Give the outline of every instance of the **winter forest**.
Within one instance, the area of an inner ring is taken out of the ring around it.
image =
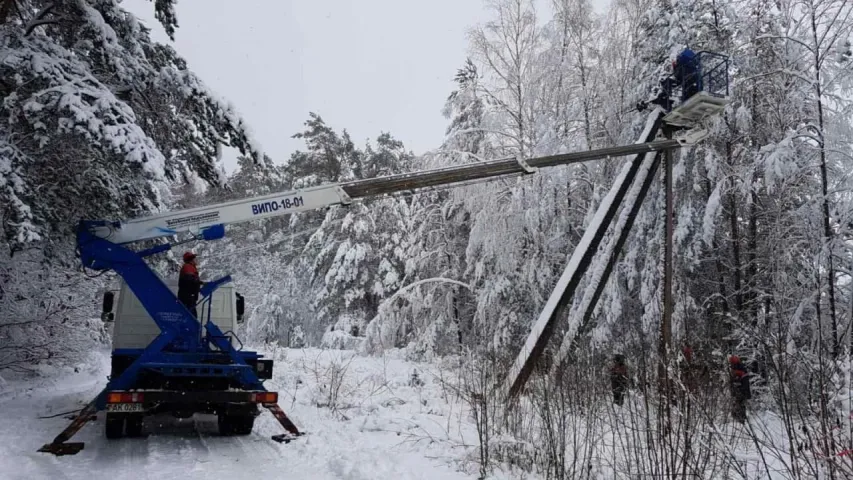
[[[636,111],[685,46],[729,55],[730,102],[703,142],[674,152],[674,239],[672,341],[661,351],[665,192],[659,170],[593,314],[584,316],[578,294],[517,404],[508,408],[495,393],[624,161],[602,160],[540,170],[539,174],[384,198],[229,226],[224,240],[192,244],[204,278],[231,274],[248,307],[240,338],[258,348],[351,350],[375,358],[395,350],[413,361],[443,365],[477,428],[474,474],[486,479],[498,470],[547,478],[850,478],[853,473],[853,177],[853,2],[845,0],[617,0],[599,12],[586,0],[487,0],[491,17],[469,29],[468,61],[445,75],[456,80],[441,110],[446,118],[445,140],[431,151],[414,153],[387,131],[362,144],[325,123],[322,111],[311,115],[295,135],[305,146],[284,159],[265,155],[236,109],[195,75],[172,47],[151,41],[148,30],[116,0],[0,0],[0,382],[47,375],[45,366],[73,365],[95,348],[109,348],[109,327],[99,317],[101,295],[120,281],[116,275],[82,271],[75,252],[75,226],[78,219],[124,219],[292,189],[516,156],[526,158],[635,143],[648,114]],[[751,391],[745,423],[733,420],[729,357],[739,355],[749,372]],[[628,388],[625,403],[614,404],[610,371],[617,353],[625,356]],[[155,0],[150,6],[170,36],[179,28],[172,0]],[[182,248],[153,258],[164,279],[178,274]],[[240,151],[239,168],[227,175],[220,161],[223,147]],[[556,358],[561,341],[569,346],[566,359]]]

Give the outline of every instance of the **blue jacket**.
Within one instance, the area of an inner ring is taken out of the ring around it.
[[[692,80],[692,76],[696,75],[698,68],[697,55],[691,49],[687,48],[678,55],[676,59],[676,63],[673,74],[676,80],[679,84],[683,84],[687,80]]]

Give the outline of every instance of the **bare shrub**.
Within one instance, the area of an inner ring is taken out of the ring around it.
[[[22,375],[37,374],[43,365],[60,366],[78,361],[99,344],[104,344],[107,340],[106,329],[99,317],[100,300],[98,293],[104,282],[89,279],[78,272],[57,262],[48,265],[41,253],[33,250],[19,253],[11,258],[7,252],[0,253],[0,372]]]
[[[538,422],[538,438],[532,438],[544,453],[537,457],[538,466],[548,477],[560,480],[570,478],[575,479],[592,478],[592,466],[596,452],[600,446],[601,436],[596,433],[601,431],[601,421],[603,417],[602,399],[606,394],[603,390],[599,372],[585,357],[581,360],[576,359],[557,369],[554,375],[537,377],[532,384],[530,394]]]
[[[304,365],[305,370],[313,375],[315,383],[315,388],[312,396],[314,405],[321,408],[328,408],[331,412],[341,415],[341,410],[352,406],[349,400],[357,389],[357,385],[353,385],[348,382],[348,372],[353,361],[354,356],[332,358],[325,364],[321,359],[322,353],[329,353],[322,352],[313,359],[312,365]]]

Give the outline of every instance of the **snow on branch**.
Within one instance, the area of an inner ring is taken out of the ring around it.
[[[57,133],[77,135],[111,153],[124,157],[126,161],[139,164],[157,178],[162,178],[165,167],[165,159],[154,142],[137,123],[136,115],[127,104],[117,99],[108,87],[92,76],[86,67],[79,62],[74,54],[44,39],[18,39],[22,46],[12,49],[13,37],[0,37],[0,58],[4,58],[0,71],[9,69],[17,73],[19,86],[15,104],[7,100],[6,108],[13,107],[12,117],[26,120],[44,139]],[[32,90],[24,88],[38,85],[43,87]]]
[[[397,323],[400,319],[393,315],[390,307],[397,298],[409,298],[410,293],[422,285],[432,283],[440,283],[459,286],[473,292],[473,287],[466,283],[456,280],[440,277],[433,277],[416,281],[403,287],[382,302],[375,317],[369,324],[367,330],[367,339],[364,345],[371,351],[381,350],[384,345],[395,345],[400,327]],[[420,333],[426,333],[431,330],[428,326],[425,332]]]
[[[26,163],[25,155],[11,144],[0,138],[0,199],[7,207],[3,220],[3,226],[6,236],[13,244],[22,245],[41,240],[41,236],[35,224],[31,208],[20,198],[24,193],[26,186],[22,178],[19,165]]]

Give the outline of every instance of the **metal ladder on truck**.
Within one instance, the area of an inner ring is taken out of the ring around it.
[[[164,243],[142,250],[133,250],[130,244],[189,234],[192,240],[212,241],[224,237],[226,225],[273,217],[336,205],[347,205],[366,198],[408,193],[443,186],[449,186],[536,173],[538,169],[595,160],[634,156],[613,187],[610,203],[602,205],[604,220],[599,226],[606,228],[630,186],[650,157],[657,160],[662,152],[696,144],[706,133],[683,122],[676,138],[654,140],[665,121],[664,115],[673,113],[658,108],[649,115],[645,129],[636,144],[533,158],[511,158],[326,185],[300,190],[288,191],[123,221],[81,220],[77,228],[77,245],[83,267],[99,271],[113,270],[121,276],[159,328],[161,332],[121,374],[109,380],[106,386],[51,443],[44,445],[39,451],[58,455],[77,454],[84,444],[67,442],[110,401],[136,401],[144,396],[156,396],[157,392],[136,391],[133,387],[144,372],[155,371],[168,375],[178,375],[190,369],[205,369],[207,376],[229,376],[240,388],[214,394],[229,396],[229,401],[254,401],[271,411],[288,434],[272,436],[276,441],[288,441],[302,434],[277,404],[277,393],[267,391],[250,363],[257,362],[261,355],[235,348],[214,322],[199,323],[144,260],[186,242]],[[582,244],[569,263],[574,268],[568,278],[561,278],[558,288],[577,284],[604,232],[598,229],[588,229]],[[535,323],[532,346],[512,378],[522,378],[553,329],[553,318]],[[203,286],[201,297],[208,298],[218,286],[231,280],[227,276]],[[212,356],[227,357],[227,362],[212,366],[207,362]],[[693,118],[700,120],[710,114],[707,108],[704,113]],[[653,177],[647,168],[645,178]]]

